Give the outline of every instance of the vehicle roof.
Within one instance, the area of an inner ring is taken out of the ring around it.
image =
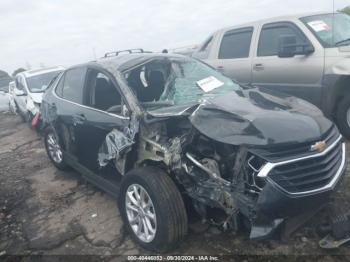
[[[216,31],[217,32],[222,30],[226,30],[231,28],[235,28],[253,26],[259,24],[263,24],[267,23],[283,21],[290,21],[299,19],[303,17],[318,15],[322,15],[333,14],[329,12],[309,12],[307,13],[303,13],[291,15],[280,16],[269,18],[262,19],[253,21],[228,27],[222,28]],[[340,12],[334,12],[337,14]]]
[[[97,61],[90,62],[90,64],[96,64],[96,63],[106,68],[115,69],[119,71],[123,71],[143,63],[149,60],[167,58],[189,58],[189,57],[182,55],[178,54],[160,53],[154,53],[146,52],[144,53],[138,53],[126,54],[110,57],[98,59]]]
[[[62,70],[64,70],[64,67],[60,66],[57,66],[53,67],[45,68],[29,70],[20,73],[18,74],[22,74],[26,77],[30,77],[33,76],[47,73]]]

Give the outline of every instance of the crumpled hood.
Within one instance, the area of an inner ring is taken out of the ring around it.
[[[32,97],[33,102],[40,104],[41,104],[43,95],[45,93],[30,93],[31,99]]]
[[[274,92],[261,88],[251,89],[233,92],[200,103],[196,103],[185,105],[179,105],[162,108],[148,113],[154,117],[172,117],[188,115],[191,122],[198,131],[214,140],[228,144],[259,146],[296,143],[314,141],[321,138],[333,125],[322,113],[317,107],[301,99],[285,94]]]
[[[203,103],[191,114],[190,120],[195,128],[205,135],[215,140],[225,143],[237,145],[254,145],[259,146],[286,143],[297,143],[310,141],[314,141],[319,138],[328,130],[332,127],[332,123],[324,117],[321,111],[311,104],[298,98],[275,92],[269,94],[266,90],[254,88],[254,89],[232,92]]]

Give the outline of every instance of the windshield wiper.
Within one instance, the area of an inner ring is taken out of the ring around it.
[[[349,42],[350,44],[350,38],[348,38],[337,42],[336,44],[335,42],[335,46],[338,46],[343,44],[344,43]]]

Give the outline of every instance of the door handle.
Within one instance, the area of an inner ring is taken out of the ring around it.
[[[257,71],[264,70],[264,65],[261,63],[256,63],[258,64],[254,64],[253,69]]]
[[[222,66],[217,66],[217,70],[221,72],[225,71],[224,70],[224,67]]]

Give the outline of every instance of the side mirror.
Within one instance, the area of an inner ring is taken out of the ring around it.
[[[14,90],[14,94],[17,96],[22,96],[26,95],[24,91],[23,90],[19,90],[15,88]]]
[[[307,55],[315,51],[312,45],[308,43],[297,43],[297,40],[296,35],[281,35],[279,38],[279,49],[278,56],[282,58],[290,57],[294,57],[296,55]]]

